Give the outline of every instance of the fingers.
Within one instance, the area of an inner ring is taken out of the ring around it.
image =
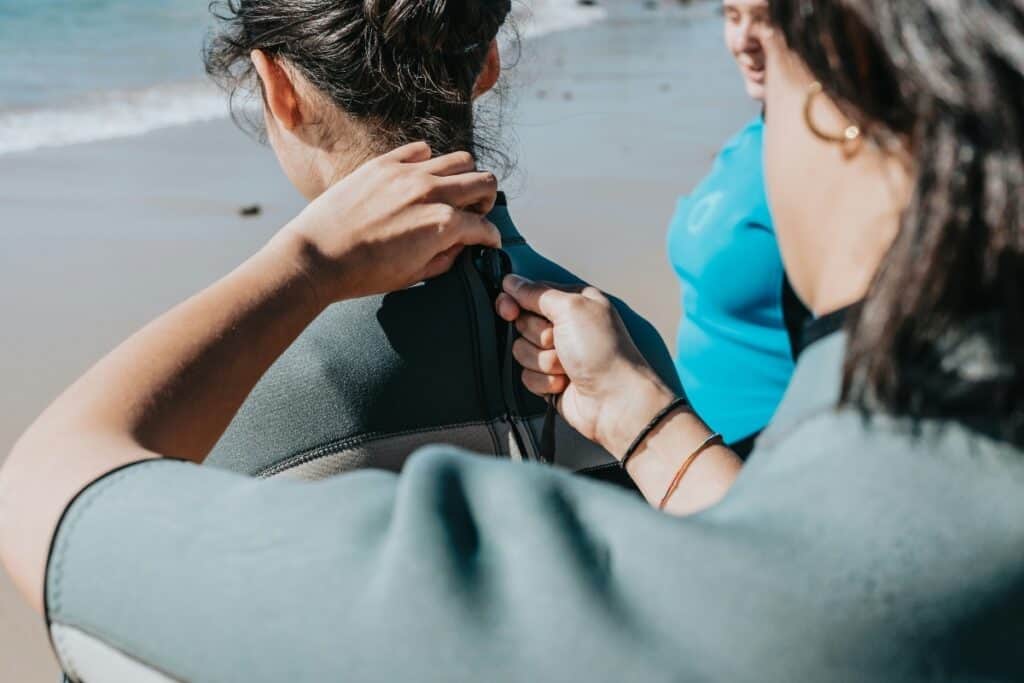
[[[455,245],[444,251],[438,254],[426,265],[421,280],[428,280],[440,276],[449,270],[453,266],[455,261],[464,248],[463,244]]]
[[[554,394],[560,394],[568,388],[569,382],[569,378],[564,375],[549,375],[528,370],[522,371],[522,381],[525,387],[532,393],[542,396]]]
[[[422,162],[430,159],[432,153],[429,145],[425,142],[414,142],[402,146],[383,155],[379,158],[382,160],[394,161],[408,163]]]
[[[432,158],[429,145],[423,142],[415,142],[398,148],[380,157],[381,161],[396,161],[406,163],[417,163],[415,181],[410,177],[410,185],[418,200],[426,200],[432,203],[446,204],[455,208],[470,210],[484,216],[493,209],[497,194],[497,179],[493,173],[476,171],[475,159],[469,152],[456,152]]]
[[[539,348],[520,336],[513,344],[512,350],[513,356],[520,365],[525,369],[544,374],[566,374],[555,350]]]
[[[473,207],[473,210],[481,214],[488,214],[493,208],[497,194],[497,180],[493,173],[487,172],[461,172],[457,174],[438,178],[434,189],[431,193],[431,200],[459,208]]]
[[[441,225],[438,233],[441,239],[441,249],[447,249],[457,245],[469,246],[474,245],[479,245],[497,248],[501,247],[501,236],[499,231],[492,223],[482,216],[471,212],[454,210],[450,215],[451,219],[445,224]]]
[[[505,278],[503,285],[504,291],[511,296],[520,307],[557,323],[560,316],[567,307],[572,305],[573,299],[580,295],[567,292],[514,275],[510,275]]]
[[[515,320],[516,330],[532,344],[540,349],[554,349],[554,328],[551,322],[544,318],[528,313],[522,313]]]
[[[524,337],[534,345],[542,349],[554,349],[554,328],[551,322],[545,318],[529,313],[524,312],[510,295],[501,292],[496,299],[495,305],[497,313],[501,319],[507,322],[514,323],[519,334]]]
[[[487,216],[493,209],[496,203],[496,193],[494,197],[487,197],[471,205],[463,207],[468,211],[484,216]]]
[[[472,155],[467,152],[455,152],[431,159],[422,163],[421,169],[433,175],[441,177],[471,172],[476,170],[476,162]]]
[[[419,168],[437,178],[436,187],[431,194],[431,198],[457,207],[467,209],[485,215],[493,209],[497,191],[497,180],[492,173],[484,172],[476,173],[476,161],[470,153],[462,151],[448,154],[423,162]]]
[[[513,322],[521,315],[521,310],[513,298],[503,292],[496,297],[496,310],[500,318],[507,322]]]

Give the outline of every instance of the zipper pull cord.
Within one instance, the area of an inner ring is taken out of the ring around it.
[[[557,395],[551,394],[546,397],[547,401],[547,407],[544,420],[539,448],[539,453],[541,460],[549,464],[555,464],[556,444],[556,435],[555,431],[557,414]]]

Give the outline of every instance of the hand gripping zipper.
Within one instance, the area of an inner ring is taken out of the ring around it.
[[[499,317],[493,309],[493,305],[501,291],[504,277],[512,272],[511,261],[503,250],[479,247],[473,254],[473,264],[482,277],[483,282],[492,303],[492,312],[495,322],[495,331],[498,344],[498,352],[502,368],[505,361],[509,336],[509,325]],[[555,463],[556,440],[555,435],[555,419],[557,415],[555,395],[548,395],[547,405],[539,448],[539,458],[544,462],[551,464]],[[506,402],[506,417],[521,453],[526,453],[509,407]]]

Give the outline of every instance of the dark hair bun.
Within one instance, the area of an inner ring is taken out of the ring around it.
[[[468,53],[489,43],[493,39],[510,10],[510,0],[364,0],[364,12],[367,19],[380,33],[384,42],[394,48],[438,52],[453,55]]]
[[[259,92],[258,79],[249,55],[257,49],[294,67],[324,98],[354,121],[365,126],[369,151],[380,153],[419,139],[428,142],[436,154],[465,149],[506,169],[511,162],[492,142],[480,139],[474,97],[477,81],[487,61],[487,51],[511,10],[510,0],[217,0],[213,6],[222,28],[206,43],[206,71],[232,94],[244,96]],[[316,128],[326,142],[336,139],[330,115]],[[252,122],[258,131],[263,118],[257,115]]]

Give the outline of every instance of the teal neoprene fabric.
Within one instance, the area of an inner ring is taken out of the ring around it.
[[[47,581],[49,616],[54,624],[72,626],[163,672],[188,681],[474,681],[735,681],[1020,680],[1024,673],[1024,461],[1021,452],[951,424],[872,419],[834,409],[843,339],[835,335],[808,348],[777,421],[723,503],[691,519],[667,518],[625,492],[545,467],[475,457],[436,447],[412,457],[402,474],[359,472],[316,483],[264,480],[168,461],[139,464],[102,480],[76,499],[58,533]]]

